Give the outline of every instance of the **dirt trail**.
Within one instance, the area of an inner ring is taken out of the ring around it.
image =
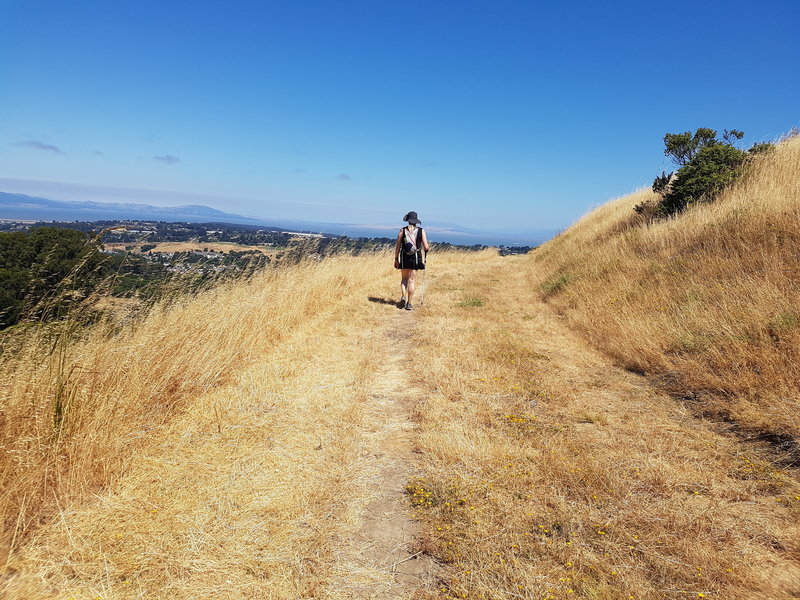
[[[679,582],[678,576],[664,571],[673,564],[706,565],[723,546],[739,551],[717,571],[734,566],[743,572],[758,548],[763,572],[726,585],[727,589],[788,588],[797,580],[795,558],[768,545],[788,544],[797,530],[773,492],[777,475],[765,471],[763,486],[754,475],[736,476],[740,444],[712,432],[642,378],[620,370],[569,330],[547,306],[531,298],[522,260],[480,255],[441,261],[431,280],[431,301],[419,312],[400,311],[374,295],[373,287],[389,285],[388,276],[331,305],[317,318],[305,320],[269,353],[244,366],[230,385],[201,396],[131,459],[130,469],[91,503],[65,507],[57,520],[45,525],[14,560],[12,585],[0,598],[99,600],[163,598],[384,600],[416,598],[441,584],[453,592],[495,591],[506,581],[509,598],[565,576],[564,562],[582,560],[591,574],[620,568],[597,549],[617,552],[632,591],[653,589],[642,573],[656,571]],[[404,486],[420,473],[432,481],[455,481],[464,490],[476,489],[468,511],[430,514],[410,509]],[[562,556],[551,540],[529,535],[528,512],[544,515],[556,510],[573,535]],[[642,536],[641,553],[632,559],[627,547],[599,546],[595,523],[611,523],[619,534]],[[535,411],[542,424],[525,436],[510,425],[506,415]],[[505,472],[508,463],[533,465],[533,476]],[[477,576],[455,581],[455,569],[486,577],[483,589]],[[450,563],[444,567],[420,551],[423,545]],[[700,531],[706,538],[684,543],[688,531]],[[424,361],[413,345],[424,339]],[[588,578],[585,589],[606,585]],[[700,576],[690,569],[691,587]]]
[[[467,270],[460,264],[439,264],[433,297],[416,330],[426,344],[425,359],[415,364],[429,386],[426,402],[421,407],[418,440],[424,462],[423,476],[438,496],[440,504],[420,512],[431,551],[449,562],[441,583],[451,597],[602,598],[660,598],[673,597],[800,598],[800,564],[797,552],[798,529],[793,476],[771,465],[752,447],[717,432],[714,424],[694,417],[688,409],[643,377],[616,367],[612,359],[593,349],[548,306],[532,296],[526,259],[512,257],[481,263],[479,256]],[[469,497],[469,510],[458,505]]]
[[[418,548],[419,525],[412,519],[405,488],[414,469],[412,409],[416,396],[422,393],[412,382],[406,365],[411,347],[411,325],[415,315],[399,310],[393,317],[386,332],[385,355],[382,366],[373,379],[364,420],[366,427],[361,454],[371,466],[369,493],[371,497],[362,514],[360,527],[348,535],[335,568],[336,575],[330,586],[331,596],[337,598],[404,598],[413,596],[419,589],[433,589],[436,583],[437,563]]]
[[[0,588],[0,598],[112,600],[144,597],[190,599],[212,595],[216,598],[405,598],[435,584],[435,563],[416,550],[417,526],[411,517],[403,488],[415,471],[410,414],[419,390],[410,385],[406,365],[411,343],[410,327],[418,316],[382,303],[368,302],[366,289],[355,298],[341,300],[318,319],[305,321],[269,354],[246,366],[231,385],[201,396],[172,423],[152,436],[151,443],[133,456],[127,473],[90,503],[65,507],[57,519],[41,528],[15,558],[10,577]]]

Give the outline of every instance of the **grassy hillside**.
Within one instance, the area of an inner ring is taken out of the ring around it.
[[[398,278],[387,255],[346,257],[269,272],[157,309],[138,323],[91,331],[41,360],[45,347],[34,347],[4,363],[3,472],[4,550],[14,549],[0,564],[0,598],[107,600],[146,598],[366,598],[443,599],[659,600],[663,598],[790,599],[800,580],[797,549],[800,487],[790,470],[772,465],[756,448],[712,430],[642,378],[618,368],[565,327],[548,306],[531,297],[530,256],[502,257],[486,252],[432,254],[424,305],[412,313],[395,308]],[[416,579],[398,584],[392,560],[381,570],[364,559],[379,553],[384,511],[371,508],[382,489],[407,506],[407,521],[384,547],[413,543],[406,566],[422,553],[434,558],[439,568],[433,588]],[[405,439],[401,462],[386,462],[390,439]]]
[[[128,467],[131,456],[200,397],[230,383],[252,361],[273,352],[286,337],[310,326],[322,315],[328,317],[333,307],[363,295],[364,286],[374,280],[382,266],[387,273],[392,267],[388,258],[372,256],[359,258],[343,257],[276,270],[267,270],[249,280],[226,283],[200,295],[158,305],[147,316],[132,324],[101,324],[83,332],[68,322],[53,324],[4,338],[7,350],[0,355],[2,410],[0,417],[0,446],[4,451],[0,466],[0,560],[59,507],[78,502],[115,481]]]
[[[800,482],[790,460],[798,425],[798,261],[800,140],[793,138],[759,161],[750,176],[715,204],[697,207],[669,221],[642,224],[632,209],[649,191],[611,202],[530,255],[502,257],[495,252],[431,252],[425,297],[414,312],[397,310],[398,278],[387,252],[340,257],[282,267],[160,305],[132,320],[77,329],[66,323],[20,328],[5,337],[0,362],[0,491],[0,598],[103,600],[154,598],[392,598],[436,600],[649,600],[702,598],[790,600],[800,594]],[[787,461],[781,464],[771,449],[733,434],[707,415],[733,420],[737,430],[784,445]],[[425,555],[434,577],[397,579],[398,569]],[[408,548],[407,555],[390,556],[394,547]]]
[[[662,600],[666,598],[787,599],[800,590],[799,537],[800,486],[791,470],[776,467],[751,444],[718,432],[639,376],[614,367],[608,358],[590,348],[543,304],[530,296],[530,255],[466,264],[453,260],[437,264],[434,300],[419,320],[415,336],[419,350],[413,354],[413,375],[427,387],[416,409],[422,469],[409,487],[416,514],[426,525],[425,548],[448,566],[441,595],[448,599],[625,600]]]
[[[655,196],[648,189],[603,205],[531,255],[530,277],[541,297],[567,317],[570,324],[627,369],[658,376],[669,389],[691,400],[696,411],[734,421],[745,433],[767,435],[800,460],[794,440],[800,433],[800,288],[800,137],[781,142],[775,152],[759,158],[746,177],[711,204],[695,206],[672,219],[650,223],[641,222],[632,207]]]

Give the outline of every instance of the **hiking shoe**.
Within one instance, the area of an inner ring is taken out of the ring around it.
[[[402,309],[403,308],[406,306],[406,302],[407,302],[405,297],[403,297],[399,300],[398,305],[398,307]]]
[[[413,308],[412,304],[407,302],[405,305],[405,310],[413,310]]]

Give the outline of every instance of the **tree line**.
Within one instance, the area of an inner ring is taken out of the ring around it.
[[[73,229],[53,227],[40,227],[35,229],[0,234],[0,330],[14,325],[24,319],[50,319],[64,316],[75,303],[80,302],[103,287],[112,294],[123,295],[137,291],[145,294],[149,283],[163,277],[164,267],[139,260],[127,260],[123,256],[103,253],[99,237]]]

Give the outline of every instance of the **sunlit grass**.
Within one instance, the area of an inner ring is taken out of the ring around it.
[[[627,368],[663,377],[668,388],[679,395],[698,397],[697,411],[737,422],[739,428],[752,434],[767,432],[800,437],[800,271],[796,254],[800,244],[800,137],[780,143],[775,152],[760,157],[749,175],[713,203],[694,207],[674,218],[646,225],[633,210],[634,205],[654,195],[647,189],[601,206],[558,237],[532,252],[529,268],[532,286],[592,342]]]
[[[13,341],[2,355],[2,418],[0,422],[0,445],[5,449],[0,464],[0,517],[5,525],[0,538],[0,557],[4,563],[10,551],[26,541],[41,523],[57,513],[59,508],[77,503],[116,480],[130,465],[133,456],[202,396],[230,384],[254,361],[275,351],[284,340],[357,296],[361,301],[367,295],[364,286],[372,283],[382,267],[390,274],[389,259],[378,255],[355,258],[347,257],[265,271],[246,280],[225,282],[197,295],[173,295],[136,320],[121,324],[103,320],[87,329],[68,319],[13,332]]]
[[[730,416],[745,430],[795,435],[797,424],[798,281],[792,270],[798,230],[797,175],[800,145],[796,139],[778,148],[770,162],[720,202],[647,227],[629,210],[646,192],[603,206],[573,229],[528,256],[499,257],[495,251],[438,253],[429,263],[425,306],[410,314],[392,307],[398,281],[387,255],[341,257],[271,270],[190,296],[175,295],[136,318],[79,329],[69,320],[20,332],[12,352],[4,351],[0,430],[4,577],[0,594],[33,598],[256,597],[297,598],[348,597],[331,585],[338,552],[366,510],[370,460],[361,440],[374,433],[365,417],[382,357],[395,348],[388,316],[400,314],[414,337],[402,364],[415,388],[413,456],[405,489],[410,514],[423,528],[418,550],[435,556],[443,567],[438,591],[408,591],[415,598],[654,600],[665,598],[788,599],[797,587],[800,495],[796,474],[763,447],[722,432],[696,415]],[[692,391],[689,407],[662,391]],[[657,387],[631,371],[661,374]]]
[[[800,570],[778,547],[793,548],[799,484],[791,472],[774,465],[750,447],[746,463],[737,439],[724,437],[679,416],[673,401],[588,350],[556,321],[548,308],[522,300],[530,288],[525,257],[499,259],[486,265],[504,284],[495,288],[474,265],[469,269],[455,258],[439,268],[437,287],[417,329],[417,343],[426,350],[414,356],[415,375],[427,383],[428,396],[416,409],[424,468],[407,490],[416,516],[427,532],[421,546],[448,566],[439,594],[448,599],[553,598],[634,599],[689,598],[785,598]],[[481,311],[463,311],[453,318],[452,304],[465,296],[488,299]]]

